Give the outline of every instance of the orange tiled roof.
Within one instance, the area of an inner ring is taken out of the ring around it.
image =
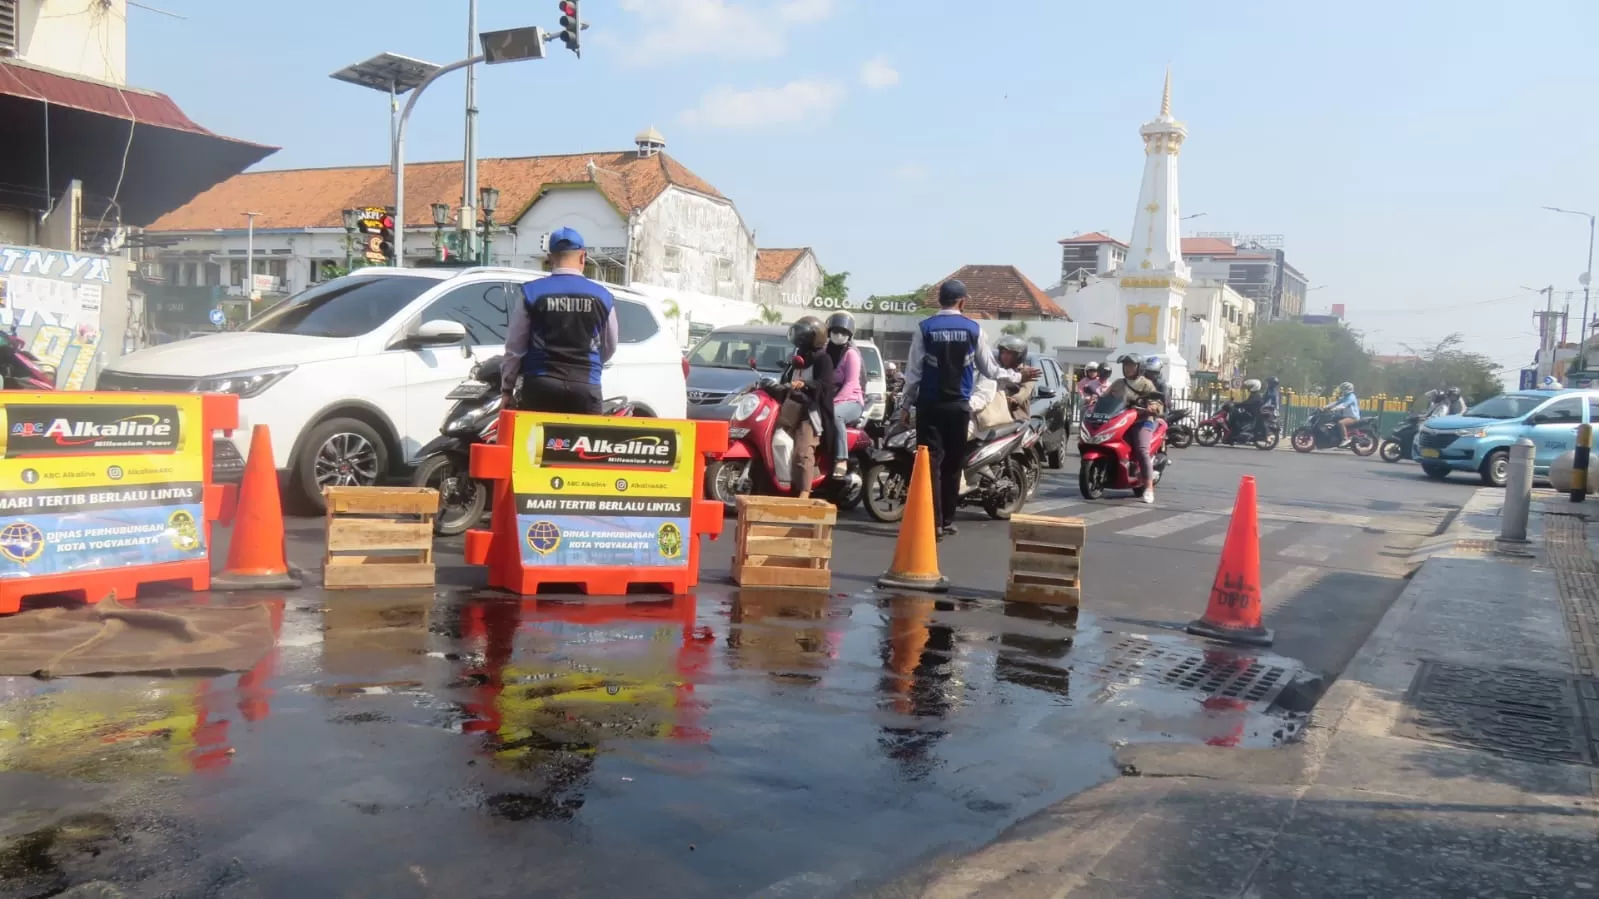
[[[1112,243],[1126,247],[1123,242],[1101,232],[1095,231],[1081,234],[1060,240],[1060,244],[1089,244]]]
[[[949,280],[961,280],[966,287],[968,295],[964,308],[967,313],[976,317],[978,313],[1036,316],[1070,320],[1070,316],[1013,265],[966,265],[929,288],[928,305],[936,306],[939,286]]]
[[[756,280],[766,282],[780,282],[805,253],[809,252],[809,248],[769,248],[757,250],[756,265]]]
[[[1181,238],[1181,252],[1185,255],[1203,255],[1208,256],[1223,255],[1230,256],[1238,253],[1231,241],[1221,238],[1205,237]]]
[[[260,212],[254,223],[257,229],[342,228],[342,209],[366,206],[385,206],[393,203],[393,181],[388,165],[249,172],[233,176],[152,223],[148,230],[159,232],[230,230],[243,228],[243,211]],[[648,205],[671,184],[721,199],[718,190],[664,153],[644,157],[630,150],[550,156],[480,159],[478,166],[479,184],[499,189],[498,221],[515,221],[536,201],[545,187],[593,183],[622,213]],[[441,202],[456,206],[461,200],[462,162],[409,163],[406,167],[406,221],[411,227],[432,227],[431,203]],[[592,182],[587,168],[591,159],[596,167]]]

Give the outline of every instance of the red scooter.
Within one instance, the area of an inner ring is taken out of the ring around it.
[[[0,332],[0,388],[6,389],[40,391],[55,391],[55,371],[44,366],[26,348],[26,342],[15,333]]]
[[[775,426],[788,387],[770,376],[737,396],[730,422],[730,446],[721,459],[708,464],[705,475],[705,496],[722,502],[729,510],[735,509],[738,495],[796,496],[799,489],[790,482],[794,447],[792,436]],[[848,473],[843,479],[832,479],[834,448],[824,439],[817,453],[817,474],[810,487],[813,496],[831,501],[843,512],[858,506],[863,495],[861,474],[872,442],[864,430],[854,426],[847,428]]]
[[[1081,494],[1088,499],[1100,499],[1107,489],[1129,490],[1137,494],[1144,490],[1144,479],[1133,456],[1130,431],[1145,417],[1138,408],[1128,406],[1119,395],[1106,394],[1100,397],[1090,412],[1084,414],[1079,433],[1079,453],[1081,460],[1079,484]],[[1168,425],[1162,417],[1154,415],[1155,427],[1149,444],[1154,481],[1157,485],[1169,461],[1165,448]]]

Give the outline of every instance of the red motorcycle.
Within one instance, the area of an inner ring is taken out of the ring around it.
[[[1200,422],[1195,428],[1194,441],[1202,446],[1211,447],[1219,444],[1234,445],[1242,443],[1251,443],[1260,450],[1270,450],[1276,447],[1280,439],[1280,429],[1277,424],[1274,412],[1265,407],[1258,413],[1263,419],[1255,434],[1235,433],[1231,422],[1237,406],[1233,402],[1226,402],[1214,414]]]
[[[776,426],[788,387],[769,376],[737,397],[730,420],[730,447],[721,459],[708,464],[705,475],[705,496],[722,502],[729,510],[735,509],[738,495],[796,496],[799,490],[790,482],[794,447],[793,437]],[[865,430],[852,426],[847,429],[848,473],[843,479],[831,478],[835,453],[830,441],[822,440],[817,452],[817,474],[810,487],[811,495],[831,501],[842,511],[852,509],[862,501],[862,473],[872,442]]]
[[[1100,499],[1107,489],[1129,490],[1136,494],[1144,490],[1144,477],[1133,457],[1131,434],[1133,428],[1140,426],[1146,416],[1137,406],[1129,406],[1118,394],[1107,394],[1100,397],[1090,412],[1084,414],[1079,433],[1079,453],[1081,461],[1079,480],[1080,493],[1087,499]],[[1150,452],[1155,484],[1159,483],[1170,459],[1165,452],[1168,424],[1161,416],[1154,416],[1155,427],[1150,442]]]
[[[36,357],[27,350],[25,341],[15,333],[0,332],[0,388],[11,390],[52,391],[56,389],[54,371],[40,364]]]

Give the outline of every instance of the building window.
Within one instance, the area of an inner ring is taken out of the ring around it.
[[[0,0],[0,56],[15,56],[18,50],[17,41],[17,25],[18,13],[16,0]]]
[[[663,249],[663,260],[662,267],[664,272],[675,273],[680,273],[682,270],[682,265],[681,252],[679,247],[668,245]]]
[[[717,278],[718,282],[726,283],[734,281],[733,272],[733,265],[731,260],[726,258],[718,258],[717,263]]]

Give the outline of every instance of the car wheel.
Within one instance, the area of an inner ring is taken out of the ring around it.
[[[1452,470],[1449,466],[1433,463],[1423,463],[1422,468],[1426,476],[1434,480],[1443,480],[1449,477]]]
[[[315,514],[326,512],[322,489],[333,486],[376,486],[388,472],[388,451],[386,443],[372,426],[358,419],[338,418],[323,422],[312,429],[303,442],[296,460],[292,476],[298,497]]]
[[[1498,488],[1504,488],[1508,478],[1508,451],[1504,449],[1497,449],[1488,454],[1483,463],[1480,470],[1481,479],[1485,485]]]

